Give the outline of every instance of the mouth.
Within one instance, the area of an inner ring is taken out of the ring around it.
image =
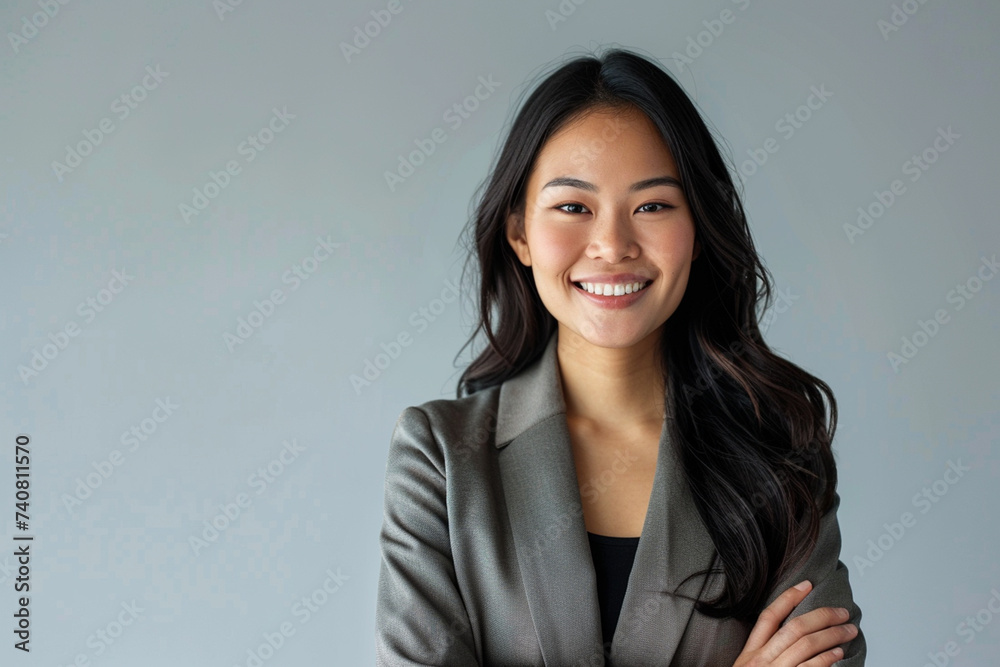
[[[597,296],[618,297],[629,295],[646,289],[654,281],[650,280],[613,285],[608,284],[573,282],[574,287],[588,294]]]

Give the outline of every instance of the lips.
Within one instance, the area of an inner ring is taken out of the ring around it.
[[[649,279],[642,279],[644,280],[625,281],[613,283],[609,281],[604,282],[598,281],[570,281],[576,288],[588,294],[599,296],[614,296],[612,295],[605,295],[603,291],[599,292],[590,292],[584,287],[584,282],[587,282],[601,286],[609,284],[616,285],[633,285],[637,283],[642,285],[638,290],[634,290],[630,292],[626,292],[626,294],[634,293],[645,290],[653,281]]]
[[[603,295],[603,287],[601,295],[594,292],[589,292],[578,283],[573,282],[573,287],[580,294],[580,298],[584,299],[595,307],[610,311],[619,311],[630,308],[635,304],[645,299],[646,287],[653,282],[648,280],[643,287],[638,290],[618,295]]]
[[[650,282],[653,280],[645,275],[630,273],[620,273],[616,274],[597,274],[586,276],[578,276],[571,281],[579,284],[585,282],[607,284],[620,284],[640,282]]]

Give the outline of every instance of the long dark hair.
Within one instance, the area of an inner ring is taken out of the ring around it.
[[[530,267],[522,266],[505,237],[508,214],[525,210],[525,182],[545,141],[571,119],[594,109],[638,108],[655,124],[674,158],[702,250],[691,266],[685,296],[664,325],[659,350],[674,417],[669,423],[695,503],[719,553],[726,584],[716,599],[696,602],[697,610],[712,617],[733,617],[753,624],[775,585],[800,564],[815,546],[821,516],[833,506],[837,475],[831,447],[837,419],[835,397],[826,383],[771,351],[759,331],[757,306],[761,301],[765,312],[771,301],[771,278],[755,249],[740,198],[726,163],[701,115],[677,82],[656,62],[626,49],[611,49],[602,56],[580,55],[549,73],[520,106],[488,176],[475,192],[476,208],[466,229],[468,260],[479,262],[478,324],[463,349],[483,331],[489,343],[460,376],[458,397],[503,383],[538,358],[557,325],[537,293]],[[823,394],[829,399],[829,424]]]

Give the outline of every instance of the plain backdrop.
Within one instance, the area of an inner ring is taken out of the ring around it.
[[[689,93],[733,160],[756,242],[781,294],[767,318],[766,339],[778,352],[831,384],[840,405],[835,447],[840,474],[842,553],[860,607],[872,665],[994,665],[1000,655],[1000,544],[998,427],[998,195],[1000,4],[986,0],[937,1],[485,2],[109,2],[11,0],[0,5],[0,441],[0,504],[5,508],[0,556],[1,663],[15,665],[251,665],[353,665],[372,664],[385,458],[395,420],[406,406],[451,396],[468,354],[457,356],[474,322],[459,235],[518,99],[548,69],[570,57],[615,45],[659,59]],[[30,654],[14,650],[15,535],[31,535]],[[15,525],[14,445],[19,434],[30,437],[30,521],[25,531]]]

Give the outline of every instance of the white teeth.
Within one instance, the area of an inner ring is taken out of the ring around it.
[[[584,283],[578,283],[588,292],[600,295],[609,296],[619,296],[642,290],[647,284],[647,282],[634,282],[636,283],[616,284]]]

